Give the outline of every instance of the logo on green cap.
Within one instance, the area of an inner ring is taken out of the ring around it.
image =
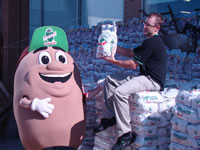
[[[45,36],[43,37],[44,45],[48,46],[49,45],[56,45],[57,43],[54,39],[56,35],[56,31],[52,31],[54,30],[51,28],[47,28],[45,32]]]

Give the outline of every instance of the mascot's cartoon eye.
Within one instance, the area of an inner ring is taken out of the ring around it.
[[[56,54],[56,60],[62,62],[64,64],[68,63],[67,62],[67,58],[64,52],[62,51],[57,51]]]
[[[47,52],[41,52],[39,55],[39,64],[46,65],[50,63],[51,61],[51,55]]]

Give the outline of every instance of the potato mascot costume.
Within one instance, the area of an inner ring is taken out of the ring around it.
[[[14,113],[18,128],[20,139],[26,150],[34,150],[53,149],[56,147],[65,147],[77,149],[81,143],[85,132],[85,118],[83,104],[83,95],[81,81],[79,72],[73,59],[68,52],[68,44],[66,35],[64,31],[58,27],[52,26],[44,26],[35,30],[29,48],[25,49],[27,53],[20,61],[15,74],[14,85]]]

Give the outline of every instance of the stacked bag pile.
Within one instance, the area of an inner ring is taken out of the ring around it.
[[[130,99],[129,104],[130,102],[131,121],[132,129],[137,135],[136,141],[131,145],[132,149],[143,150],[167,150],[169,147],[170,142],[171,124],[170,122],[172,117],[172,113],[171,108],[175,106],[175,98],[178,92],[178,90],[174,89],[166,89],[162,92],[152,92],[146,91],[142,92],[138,92],[130,97]]]
[[[200,55],[195,55],[193,60],[192,67],[192,76],[193,80],[197,81],[198,83],[200,80]]]
[[[143,26],[141,22],[138,18],[132,18],[134,19],[127,21],[129,22],[117,22],[117,31],[118,41],[118,45],[121,47],[129,48],[133,48],[142,43],[144,39],[143,30]]]
[[[167,51],[168,57],[168,71],[166,85],[168,87],[172,87],[177,88],[180,90],[188,90],[188,91],[194,88],[199,88],[200,78],[199,80],[200,74],[200,55],[193,53],[189,53],[181,52],[181,50],[177,49],[172,49],[174,50],[169,50]]]
[[[170,150],[196,150],[200,149],[200,90],[194,90],[190,91],[179,91],[179,93],[176,98],[176,105],[173,109],[174,118],[171,121],[172,126],[171,139]]]

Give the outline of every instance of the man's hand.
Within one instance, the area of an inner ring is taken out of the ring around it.
[[[101,58],[111,63],[114,63],[115,61],[115,57],[113,56],[106,56],[108,57],[102,56]]]
[[[51,98],[47,98],[43,99],[34,98],[31,105],[31,109],[32,111],[36,111],[40,113],[44,118],[48,118],[50,114],[51,115],[52,114],[54,107],[54,105],[49,103],[51,100]]]

